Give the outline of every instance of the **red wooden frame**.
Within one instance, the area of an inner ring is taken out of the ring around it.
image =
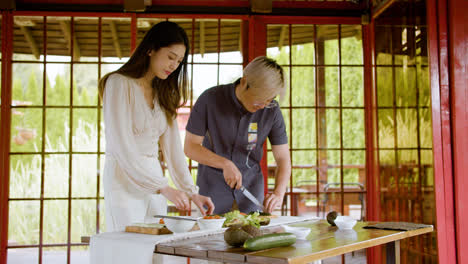
[[[464,174],[468,169],[468,157],[466,152],[468,148],[467,129],[468,117],[467,110],[468,100],[466,91],[468,87],[466,49],[467,26],[463,17],[468,12],[468,8],[463,0],[427,0],[428,38],[432,102],[434,167],[438,238],[439,263],[468,263],[468,227],[463,225],[463,219],[467,219],[468,211],[466,207],[468,196],[462,189],[467,183]],[[11,89],[4,89],[11,86],[11,63],[13,31],[9,30],[13,25],[13,15],[87,16],[132,17],[167,16],[185,18],[229,18],[231,15],[209,15],[144,14],[81,12],[66,12],[2,11],[2,84],[3,88],[1,98],[3,103],[1,107],[2,127],[0,138],[1,143],[10,141],[11,111],[9,104],[11,100]],[[244,49],[249,60],[265,53],[265,30],[258,24],[271,22],[276,19],[285,19],[289,23],[332,23],[336,23],[340,18],[330,17],[322,18],[296,17],[232,15],[232,17],[245,19],[249,18],[249,47]],[[8,235],[9,144],[0,144],[0,263],[6,263],[6,251]],[[368,181],[368,204],[368,220],[378,220],[380,207],[378,206],[379,196],[375,193],[378,189],[376,183],[369,182],[373,178],[378,181],[376,163],[378,153],[369,149],[366,156]],[[318,3],[308,2],[273,2],[273,8],[320,8]],[[374,68],[367,66],[374,60],[365,55],[365,93],[372,92]],[[372,24],[363,28],[364,52],[373,54],[374,49],[371,42],[374,38]],[[66,4],[122,4],[124,0],[71,0]],[[234,7],[245,7],[248,1],[229,1],[219,1],[219,6]],[[371,110],[366,117],[367,131],[374,131],[375,119]],[[49,4],[56,3],[64,4],[62,0],[26,0],[21,3]],[[176,5],[214,5],[211,1],[185,1]],[[371,147],[375,136],[366,131],[366,147]],[[342,24],[355,23],[361,18],[341,18]],[[155,5],[169,4],[169,0],[152,0]],[[372,93],[366,102],[367,107],[373,107]],[[329,8],[333,3],[323,3],[323,7]],[[137,33],[132,23],[132,35]],[[343,7],[343,3],[337,2],[336,7]],[[262,166],[265,175],[266,159]],[[131,47],[136,47],[133,41]]]
[[[450,64],[449,65],[450,74],[449,79],[451,95],[450,102],[452,117],[453,163],[455,208],[455,216],[457,259],[458,263],[468,263],[468,227],[466,224],[468,217],[468,194],[465,189],[468,183],[468,179],[467,175],[468,169],[468,107],[468,55],[466,54],[468,50],[468,27],[465,16],[468,12],[468,6],[466,1],[460,0],[452,0],[448,2],[448,17],[449,29],[448,33],[449,53]]]
[[[451,144],[450,105],[449,96],[450,92],[449,85],[449,78],[447,34],[447,24],[446,1],[428,0],[427,5],[428,31],[428,42],[430,66],[433,133],[434,171],[434,178],[437,218],[437,228],[439,259],[439,263],[456,263],[456,250],[455,237],[454,214],[453,185]]]
[[[2,58],[2,92],[1,97],[2,101],[1,110],[1,117],[2,125],[0,142],[10,142],[11,111],[10,104],[12,96],[11,89],[5,89],[12,85],[11,75],[11,58],[13,49],[12,42],[7,40],[13,40],[13,31],[11,29],[13,25],[13,18],[10,11],[3,11],[2,14]],[[8,241],[8,215],[9,179],[9,154],[10,144],[0,144],[1,169],[0,186],[0,263],[6,263],[7,253],[6,249]]]

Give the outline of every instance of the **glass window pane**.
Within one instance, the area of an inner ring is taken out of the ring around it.
[[[317,53],[317,65],[339,65],[339,59],[338,36],[338,25],[317,25],[317,41],[316,45]]]
[[[327,109],[326,112],[326,142],[327,142],[326,146],[329,148],[339,148],[341,140],[340,139],[340,111],[335,109]],[[323,130],[319,128],[319,133],[322,133]],[[319,118],[319,122],[323,122],[324,121]]]
[[[46,88],[46,105],[54,105],[66,106],[70,105],[70,64],[54,63],[47,63],[46,68],[47,77]]]
[[[392,109],[379,109],[378,112],[378,125],[379,135],[378,133],[379,141],[379,148],[394,148],[395,146],[395,122]]]
[[[64,200],[53,200],[49,201],[44,201],[44,209],[43,232],[43,244],[67,243],[68,237],[68,201]]]
[[[413,148],[418,147],[418,134],[417,127],[418,123],[417,112],[415,109],[397,109],[397,115],[396,119],[397,121],[396,126],[397,124],[398,146],[400,148]]]
[[[364,109],[342,109],[343,118],[342,116],[343,124],[343,131],[344,129],[343,138],[343,148],[365,148],[365,134]]]
[[[219,68],[219,75],[220,75],[219,79],[219,83],[222,84],[227,84],[235,82],[238,79],[242,77],[242,72],[243,70],[242,65],[220,65]]]
[[[366,184],[365,155],[365,150],[355,150],[351,151],[343,151],[343,164],[344,172],[343,170],[344,178],[344,182],[353,183],[359,183],[361,187],[365,188]]]
[[[120,18],[102,18],[102,26],[101,45],[102,45],[101,49],[102,62],[126,62],[131,54],[131,33],[131,19],[122,17]]]
[[[8,225],[8,241],[14,241],[17,245],[39,244],[39,231],[40,205],[39,201],[9,201],[9,223],[15,223]]]
[[[13,46],[13,60],[43,61],[44,52],[44,17],[40,16],[15,16],[14,19]]]
[[[293,82],[297,79],[292,79],[291,81],[291,72],[289,71],[292,71],[291,67],[286,66],[282,66],[284,75],[285,84],[285,88],[286,90],[283,96],[279,98],[279,103],[281,107],[289,107],[290,105],[291,87],[291,82]],[[293,84],[292,84],[293,86],[295,85]]]
[[[194,71],[193,80],[193,97],[194,103],[201,93],[206,90],[218,84],[218,65],[193,65],[193,73]]]
[[[72,53],[71,46],[72,35],[71,33],[74,28],[71,22],[71,17],[60,17],[48,16],[46,22],[47,20],[47,55],[46,60],[49,62],[53,61],[62,62],[70,62]],[[73,48],[75,52],[76,58],[79,58],[79,43],[77,39],[77,35],[74,33],[73,41],[74,43]]]
[[[43,114],[41,109],[27,108],[12,108],[11,139],[11,152],[37,152],[42,150],[42,114]]]
[[[290,65],[289,50],[289,25],[273,24],[275,25],[267,25],[267,56],[271,58],[276,60],[280,65]]]
[[[69,151],[69,132],[70,124],[69,120],[70,116],[70,109],[46,109],[46,143],[45,147],[46,151]]]
[[[363,79],[364,77],[363,72],[363,68],[359,67],[342,67],[341,70],[342,83],[341,81],[342,89],[342,104],[345,108],[347,106],[354,107],[364,107],[364,86]]]
[[[194,54],[193,61],[197,63],[215,63],[219,61],[218,51],[219,52],[218,46],[219,34],[218,27],[219,29],[219,24],[217,19],[195,19],[195,25],[194,50]]]
[[[293,131],[292,135],[293,139],[293,148],[316,148],[316,142],[315,109],[293,109],[293,120]]]
[[[314,25],[292,25],[292,47],[291,52],[293,65],[298,65],[302,64],[311,65],[315,64],[315,50],[314,45],[315,37],[314,30]],[[286,29],[284,25],[281,30]],[[283,44],[288,45],[288,42]],[[286,30],[284,33],[288,33]]]
[[[92,17],[74,17],[74,28],[73,51],[73,55],[74,61],[88,61],[96,62],[98,61],[99,49],[98,41],[99,39],[99,23],[98,18]]]
[[[293,80],[292,89],[292,102],[294,106],[315,106],[315,67],[294,67],[292,70],[292,76]]]
[[[98,64],[75,64],[73,68],[73,81],[74,85],[73,90],[73,105],[93,106],[97,106],[97,98],[98,94],[97,90],[98,82]]]
[[[416,106],[417,102],[417,97],[416,76],[415,67],[395,67],[395,84],[396,102],[397,106]]]
[[[380,26],[376,25],[375,28],[376,52],[376,64],[379,65],[391,65],[392,63],[392,57],[391,44],[392,36],[391,27],[384,26]]]
[[[11,103],[15,106],[22,105],[43,105],[43,65],[36,63],[13,63],[12,68],[13,66],[12,76],[13,80],[12,97],[13,102]]]
[[[242,31],[241,24],[242,26],[241,20],[221,20],[221,35],[220,46],[221,50],[220,57],[220,63],[243,63],[242,50],[242,42],[243,40],[241,35]]]
[[[93,152],[97,152],[97,109],[78,109],[74,108],[73,111],[73,147],[73,151]]]
[[[340,76],[338,67],[327,67],[323,70],[325,70],[325,74],[323,82],[326,101],[326,106],[339,106],[340,99],[339,88],[339,81]],[[319,106],[323,106],[320,99],[321,95],[321,90],[322,85],[320,85],[322,82],[322,76],[320,76],[320,70],[317,75],[319,86],[318,84],[319,91],[318,89],[319,95]]]
[[[377,67],[376,72],[377,70],[377,77],[376,75],[377,83],[377,93],[378,105],[382,107],[383,106],[393,106],[393,100],[394,96],[393,91],[393,78],[394,76],[391,68],[389,68]]]
[[[92,197],[96,196],[97,186],[97,155],[79,155],[75,154],[72,158],[72,196],[75,197]]]
[[[64,197],[68,197],[69,183],[69,155],[57,154],[58,155],[46,155],[45,158],[44,184],[44,197],[49,198]],[[75,188],[73,185],[73,189]]]
[[[9,198],[39,198],[41,191],[41,164],[42,160],[40,155],[10,155],[10,183]]]
[[[71,233],[71,243],[81,243],[81,236],[90,236],[96,233],[96,200],[72,200],[72,219],[71,224],[72,228]]]
[[[429,67],[425,66],[416,69],[417,86],[419,90],[419,100],[418,104],[421,106],[430,106],[431,104],[430,80],[429,73]]]
[[[419,127],[420,147],[423,148],[432,148],[433,139],[432,134],[432,112],[431,108],[427,108],[423,109],[419,109]]]
[[[341,25],[341,63],[345,65],[363,65],[363,51],[361,25]]]

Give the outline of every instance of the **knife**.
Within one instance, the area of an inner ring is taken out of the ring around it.
[[[247,190],[243,185],[239,190],[243,193],[245,197],[246,197],[252,202],[259,207],[262,211],[264,210],[264,206]]]

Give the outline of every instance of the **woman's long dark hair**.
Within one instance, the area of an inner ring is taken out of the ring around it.
[[[187,67],[187,60],[189,49],[189,43],[187,35],[183,28],[173,22],[165,21],[154,25],[146,34],[130,58],[122,67],[115,71],[107,74],[99,80],[99,94],[101,98],[103,97],[106,80],[112,73],[118,73],[135,79],[143,77],[148,70],[150,65],[150,57],[147,53],[153,50],[157,51],[161,48],[170,46],[174,44],[183,44],[186,48],[183,60],[175,71],[170,74],[166,80],[155,77],[152,82],[152,86],[157,97],[159,104],[167,117],[167,121],[171,124],[173,119],[177,116],[176,110],[187,102],[188,92]]]

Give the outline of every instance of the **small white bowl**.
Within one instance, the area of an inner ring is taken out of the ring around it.
[[[280,227],[284,228],[285,232],[289,232],[294,234],[297,238],[298,239],[306,239],[306,238],[312,229],[305,227],[297,227],[285,225],[283,225]]]
[[[165,225],[168,229],[174,233],[181,233],[190,231],[193,227],[195,223],[195,221],[185,220],[174,219],[164,218],[164,221]]]
[[[225,220],[225,218],[213,219],[205,219],[202,217],[201,217],[197,220],[199,228],[202,230],[206,230],[221,229]]]
[[[336,225],[337,225],[339,229],[344,229],[344,230],[353,228],[357,222],[358,221],[348,216],[337,216],[337,217],[334,221]]]

